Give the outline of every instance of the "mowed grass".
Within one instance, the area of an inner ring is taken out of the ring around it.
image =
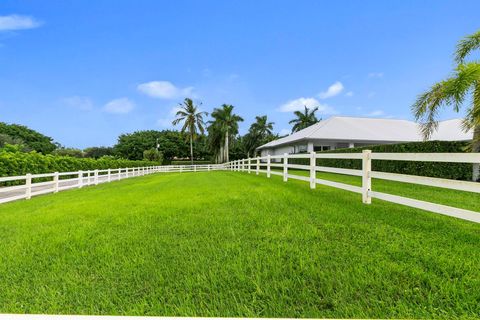
[[[0,313],[108,314],[182,316],[332,317],[381,318],[477,318],[480,312],[480,225],[376,200],[371,206],[361,204],[360,195],[323,186],[311,191],[307,183],[299,181],[282,182],[280,177],[267,178],[251,174],[231,172],[205,172],[145,176],[8,204],[0,205]]]

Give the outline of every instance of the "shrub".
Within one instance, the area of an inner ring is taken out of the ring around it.
[[[28,173],[35,174],[57,172],[69,172],[73,171],[115,168],[150,166],[158,165],[158,162],[144,161],[137,161],[121,159],[106,156],[98,159],[84,158],[77,158],[66,156],[43,155],[36,152],[31,152],[27,153],[2,150],[0,153],[0,176],[11,176],[24,175]]]
[[[154,162],[158,164],[162,164],[163,160],[163,155],[161,152],[154,148],[146,150],[143,153],[143,159],[145,160]]]
[[[461,180],[471,180],[472,176],[472,164],[452,163],[430,162],[404,161],[372,160],[372,170],[377,171],[424,176]],[[321,153],[358,153],[364,150],[372,150],[372,152],[405,153],[442,153],[465,152],[468,142],[444,141],[428,141],[386,145],[379,145],[347,149],[338,149]],[[317,159],[317,166],[357,169],[361,169],[362,165],[361,160],[349,159]],[[309,159],[290,159],[290,163],[305,164],[309,164]]]

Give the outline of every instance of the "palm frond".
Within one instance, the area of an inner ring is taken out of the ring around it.
[[[432,86],[428,91],[420,95],[412,106],[412,110],[416,120],[421,123],[421,131],[425,139],[430,138],[432,134],[438,127],[437,117],[439,112],[442,107],[451,105],[457,113],[463,105],[466,96],[474,87],[480,79],[480,64],[475,63],[459,64],[453,76]]]
[[[455,57],[455,61],[458,63],[463,63],[465,59],[472,51],[480,48],[480,30],[460,40],[457,46]]]

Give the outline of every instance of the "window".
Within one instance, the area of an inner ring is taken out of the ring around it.
[[[307,151],[307,146],[305,145],[299,145],[298,148],[298,153],[308,152]]]
[[[351,144],[347,143],[337,143],[337,149],[342,149],[349,148],[349,145]]]
[[[332,148],[329,146],[314,146],[314,150],[315,152],[326,151],[330,150]]]

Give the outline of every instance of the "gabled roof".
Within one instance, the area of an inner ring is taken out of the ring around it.
[[[282,138],[270,142],[257,148],[261,149],[308,140],[372,141],[399,142],[411,142],[423,140],[419,125],[414,122],[406,120],[352,117],[336,116],[319,122],[309,127]],[[461,119],[453,119],[439,122],[438,130],[433,134],[431,140],[440,140],[463,141],[472,139],[473,135],[471,132],[466,133],[461,130]]]

